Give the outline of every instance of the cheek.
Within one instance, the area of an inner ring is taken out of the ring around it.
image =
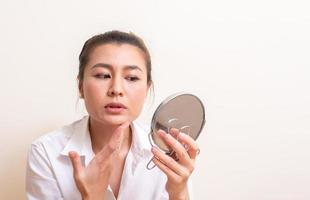
[[[147,93],[147,89],[148,89],[146,85],[135,85],[137,86],[132,86],[127,88],[127,94],[131,101],[132,106],[139,111],[140,111],[143,106]]]
[[[90,102],[96,102],[96,100],[100,99],[103,92],[105,92],[102,90],[104,90],[102,86],[94,81],[92,81],[88,80],[90,81],[85,81],[83,85],[84,97],[85,101]]]

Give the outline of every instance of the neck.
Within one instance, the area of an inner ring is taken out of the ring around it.
[[[107,144],[109,143],[111,137],[115,131],[119,126],[120,125],[115,125],[103,124],[90,117],[89,118],[89,129],[91,140],[93,152],[96,154]],[[131,145],[131,139],[132,139],[131,135],[131,131],[130,127],[128,127],[123,134],[124,134],[123,140],[121,144],[121,148],[120,150],[121,154],[123,151],[126,155]]]

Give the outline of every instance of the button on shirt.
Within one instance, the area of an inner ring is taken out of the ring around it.
[[[56,199],[75,200],[82,199],[74,181],[72,165],[68,155],[68,151],[76,151],[81,157],[82,161],[86,167],[94,156],[92,149],[88,125],[89,116],[85,116],[84,118],[60,129],[43,136],[32,143],[28,156],[26,176],[26,186],[27,198],[31,200]],[[135,122],[131,123],[132,137],[132,142],[131,147],[127,155],[121,180],[118,196],[117,200],[164,200],[169,199],[165,186],[167,178],[165,174],[156,167],[151,170],[146,170],[146,165],[152,157],[151,148],[148,139],[148,135],[149,131],[139,124]],[[110,185],[107,190],[105,199],[112,200],[116,199],[112,191]]]

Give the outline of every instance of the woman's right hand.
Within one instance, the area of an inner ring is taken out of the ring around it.
[[[124,129],[128,127],[130,123],[125,123],[116,129],[111,138],[108,144],[104,146],[102,150],[96,154],[87,167],[84,167],[81,162],[80,157],[77,152],[72,151],[68,153],[73,166],[73,173],[75,182],[77,187],[81,194],[83,200],[91,200],[104,199],[107,188],[109,183],[109,179],[111,174],[112,164],[112,159],[114,154],[119,151],[123,139],[123,135]]]

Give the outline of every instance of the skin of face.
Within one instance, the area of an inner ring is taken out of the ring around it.
[[[149,87],[147,80],[147,69],[143,52],[138,48],[129,44],[104,44],[97,47],[91,52],[88,63],[85,67],[83,84],[80,91],[84,100],[86,108],[92,119],[102,124],[109,125],[118,125],[135,120],[139,115],[143,107]],[[121,104],[126,107],[119,112],[110,112],[107,106],[111,103],[116,103]]]

